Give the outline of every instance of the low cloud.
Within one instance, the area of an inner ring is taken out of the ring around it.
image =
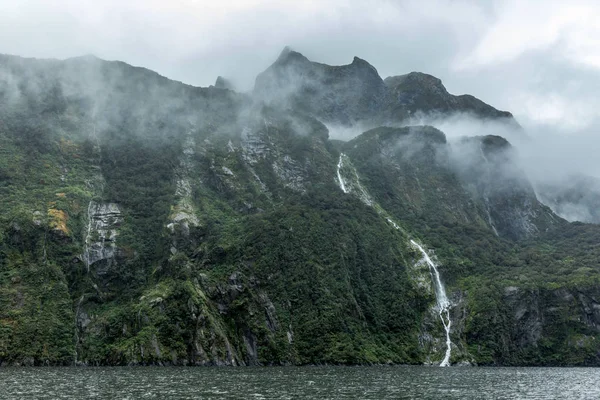
[[[440,77],[451,94],[469,93],[500,109],[511,111],[525,130],[519,134],[496,125],[458,116],[431,121],[451,138],[463,135],[498,134],[507,137],[518,149],[531,177],[542,179],[577,172],[600,176],[600,168],[595,151],[600,143],[596,138],[600,124],[600,34],[597,22],[600,15],[600,5],[593,0],[549,1],[490,0],[478,2],[467,0],[402,1],[378,0],[366,3],[355,0],[280,2],[272,0],[233,0],[225,4],[202,0],[148,1],[136,0],[125,2],[115,0],[93,1],[58,0],[51,3],[41,0],[10,1],[0,0],[0,52],[25,56],[66,58],[91,53],[106,59],[117,59],[154,70],[173,79],[196,85],[209,86],[220,74],[230,79],[243,91],[251,90],[256,76],[271,64],[286,44],[315,61],[336,65],[348,64],[356,54],[377,68],[382,77],[420,71]],[[330,137],[347,140],[368,126],[352,129],[330,126]]]

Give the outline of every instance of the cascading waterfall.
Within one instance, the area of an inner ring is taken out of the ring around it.
[[[367,191],[360,183],[360,179],[356,170],[349,161],[348,157],[343,153],[341,152],[337,167],[337,177],[336,177],[338,184],[344,193],[347,194],[353,192],[365,204],[370,207],[374,207],[374,203]],[[341,169],[347,160],[346,169],[352,170],[353,176],[344,178]]]
[[[340,187],[344,193],[348,193],[344,180],[341,174],[341,169],[342,167],[344,154],[342,153],[341,152],[337,166],[337,179]]]
[[[450,302],[446,294],[445,289],[441,281],[439,273],[436,264],[431,259],[425,250],[417,243],[413,240],[410,240],[411,244],[419,250],[423,254],[423,258],[426,262],[428,264],[434,285],[438,309],[439,315],[446,333],[446,350],[444,358],[440,364],[441,367],[450,366],[451,348],[452,343],[450,337],[451,320],[450,317]]]
[[[450,317],[450,302],[446,294],[445,289],[441,281],[439,273],[435,264],[421,246],[413,240],[409,242],[420,251],[429,268],[435,290],[438,312],[446,333],[446,352],[444,358],[440,364],[443,367],[450,366],[451,349],[452,343],[450,337],[451,320]],[[358,190],[352,190],[365,204],[376,209],[377,213],[383,216],[395,229],[405,233],[399,225],[389,217],[389,214],[373,201],[364,187],[360,183],[360,179],[355,169],[354,171],[356,182],[348,181],[349,188],[341,173],[341,169],[343,165],[345,154],[341,153],[339,159],[337,166],[337,180],[340,187],[345,194],[350,193],[351,189],[358,188]]]

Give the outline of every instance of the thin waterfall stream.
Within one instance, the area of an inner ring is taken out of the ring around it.
[[[92,224],[92,215],[91,211],[94,201],[90,200],[87,211],[87,225],[86,234],[84,242],[84,255],[83,253],[84,262],[87,268],[88,274],[90,270],[90,259],[89,255],[90,247],[89,249],[90,243],[90,239]]]
[[[435,263],[431,259],[425,250],[417,243],[413,240],[411,240],[411,244],[417,248],[423,255],[423,258],[426,262],[428,264],[434,285],[438,309],[439,315],[446,333],[446,350],[444,358],[440,364],[441,367],[450,366],[451,349],[452,343],[450,337],[451,320],[450,317],[450,302],[447,297],[445,289],[441,281],[438,269]]]
[[[337,166],[337,178],[339,185],[341,189],[344,193],[348,193],[344,180],[341,174],[341,170],[343,162],[343,158],[344,154],[342,153],[341,152]]]
[[[446,334],[446,350],[445,355],[440,365],[443,367],[450,366],[451,349],[452,345],[450,334],[451,323],[450,314],[450,302],[448,298],[444,287],[441,281],[439,272],[436,265],[431,259],[425,250],[417,243],[413,240],[409,242],[423,254],[423,258],[428,265],[434,286],[438,311],[441,320]],[[344,161],[345,154],[341,152],[337,166],[337,181],[341,190],[347,194],[350,192],[349,188],[341,172]],[[355,170],[356,184],[360,190],[357,194],[360,199],[367,205],[371,207],[375,205],[368,193],[360,184],[358,175]],[[376,208],[379,214],[384,216],[389,223],[397,230],[402,230],[398,224],[392,220],[384,210],[380,207]]]

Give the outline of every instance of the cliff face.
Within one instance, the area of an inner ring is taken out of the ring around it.
[[[312,62],[297,52],[285,51],[272,67],[259,76],[253,95],[240,95],[221,84],[208,88],[196,88],[173,82],[150,71],[88,57],[61,61],[0,57],[0,319],[0,362],[4,364],[147,364],[246,365],[280,363],[438,363],[444,355],[445,341],[431,274],[411,240],[417,240],[436,261],[450,301],[452,362],[511,364],[597,364],[597,289],[600,285],[596,240],[600,233],[595,225],[569,224],[539,202],[505,139],[488,136],[449,142],[443,132],[427,126],[373,128],[348,142],[330,141],[325,123],[400,121],[413,112],[471,112],[482,118],[512,118],[471,97],[449,95],[437,79],[420,73],[382,80],[368,62],[359,59],[338,68]]]
[[[468,343],[478,342],[477,346],[470,345],[471,353],[482,362],[489,362],[507,365],[597,365],[599,357],[597,338],[600,319],[598,299],[598,286],[581,289],[577,288],[543,289],[526,289],[507,285],[495,300],[500,307],[495,312],[485,311],[480,315],[472,315],[466,319],[467,328],[465,338]],[[479,325],[484,319],[498,329],[494,332],[484,332]]]

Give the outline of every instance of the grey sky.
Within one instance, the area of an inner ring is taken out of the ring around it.
[[[511,111],[532,135],[560,142],[578,138],[579,147],[571,143],[568,151],[581,155],[581,160],[569,159],[571,163],[588,161],[593,173],[600,176],[600,167],[590,160],[600,146],[596,137],[600,119],[600,3],[596,0],[505,0],[470,1],[464,0],[306,0],[302,1],[246,0],[212,1],[198,0],[54,0],[0,0],[0,52],[25,56],[63,58],[91,53],[106,59],[117,59],[154,70],[170,78],[201,86],[211,85],[219,74],[226,76],[244,90],[251,89],[255,75],[272,63],[284,46],[289,45],[313,60],[330,64],[347,64],[357,55],[375,66],[382,77],[401,74],[416,70],[439,76],[452,94],[470,93],[500,109]],[[561,154],[555,151],[550,163]]]

